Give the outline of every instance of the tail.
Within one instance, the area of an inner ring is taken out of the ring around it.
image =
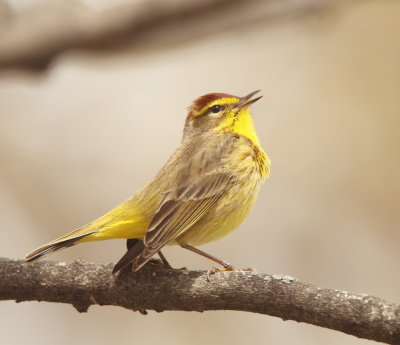
[[[121,259],[117,263],[114,267],[112,273],[114,274],[123,269],[125,266],[132,265],[132,271],[135,272],[144,266],[161,248],[157,248],[156,250],[148,248],[144,245],[144,241],[141,239],[128,239],[127,244],[127,251]]]
[[[97,229],[93,230],[89,230],[86,232],[82,233],[83,229],[79,229],[74,231],[69,234],[59,238],[40,247],[29,253],[25,257],[25,262],[28,263],[35,261],[40,258],[46,255],[59,250],[65,248],[75,245],[80,240],[98,231]]]
[[[143,240],[137,239],[128,239],[127,242],[127,249],[128,249],[124,256],[120,259],[114,267],[112,273],[114,274],[116,273],[126,266],[127,266],[132,263],[137,256],[140,255],[144,248],[144,245]]]

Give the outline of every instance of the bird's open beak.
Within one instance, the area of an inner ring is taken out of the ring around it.
[[[264,96],[262,96],[252,99],[251,98],[261,90],[257,90],[243,97],[239,98],[239,99],[235,106],[236,109],[241,109],[245,107],[247,107],[259,100],[259,99],[263,97]]]

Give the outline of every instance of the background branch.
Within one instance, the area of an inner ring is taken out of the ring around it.
[[[400,306],[376,297],[317,287],[309,283],[299,281],[288,276],[259,274],[252,272],[223,272],[213,275],[208,283],[206,277],[206,271],[157,270],[147,267],[136,273],[124,272],[117,276],[111,275],[113,264],[98,264],[76,261],[70,264],[49,262],[42,262],[26,265],[21,261],[1,258],[0,263],[0,300],[33,301],[46,301],[72,304],[79,312],[84,312],[92,305],[109,305],[118,306],[143,313],[148,309],[159,312],[167,310],[197,311],[216,310],[233,310],[253,312],[279,317],[285,320],[293,320],[312,324],[340,331],[363,338],[394,344],[400,344]]]
[[[278,20],[319,13],[350,1],[340,0],[272,0],[268,1],[254,0],[187,0],[183,1],[171,0],[145,0],[130,3],[113,8],[96,11],[74,1],[63,4],[48,3],[15,13],[3,10],[0,17],[0,69],[17,68],[44,70],[59,54],[72,50],[86,50],[137,47],[153,47],[180,42],[209,34],[214,34],[229,29],[261,21],[273,22]]]

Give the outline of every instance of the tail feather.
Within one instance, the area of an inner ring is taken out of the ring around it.
[[[145,247],[144,246],[143,240],[137,239],[128,239],[127,244],[128,249],[127,251],[124,255],[117,263],[114,267],[112,273],[114,274],[119,271],[126,266],[133,262],[137,256],[141,254]]]
[[[25,262],[27,263],[35,261],[40,258],[48,254],[59,250],[65,248],[72,246],[78,241],[87,236],[98,231],[94,230],[82,234],[76,235],[72,237],[73,233],[69,235],[60,238],[44,245],[27,254],[25,257]]]
[[[151,259],[160,249],[159,247],[155,249],[153,248],[144,247],[142,251],[137,255],[136,256],[132,263],[132,271],[135,272],[142,268],[147,262],[151,260]]]

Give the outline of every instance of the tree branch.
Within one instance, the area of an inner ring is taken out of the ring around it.
[[[110,305],[122,307],[145,314],[148,309],[159,312],[167,310],[195,311],[218,310],[232,310],[253,312],[311,324],[336,330],[359,337],[394,344],[400,344],[400,306],[376,297],[317,287],[309,283],[299,281],[288,276],[259,274],[252,272],[219,272],[211,276],[211,281],[207,282],[207,271],[170,270],[147,267],[136,273],[125,271],[116,276],[111,275],[113,264],[98,264],[76,261],[70,264],[49,262],[44,261],[26,265],[23,261],[0,258],[0,300],[33,301],[46,301],[72,304],[79,312],[86,312],[90,305]]]
[[[0,69],[11,68],[21,68],[43,71],[59,54],[73,50],[85,50],[119,48],[124,46],[135,47],[169,45],[204,35],[217,33],[246,24],[267,20],[269,22],[318,13],[345,3],[349,3],[349,0],[272,0],[268,1],[252,0],[144,0],[125,4],[108,9],[96,11],[76,2],[67,2],[61,5],[58,1],[56,5],[49,2],[15,14],[11,10],[2,12],[0,16]]]

